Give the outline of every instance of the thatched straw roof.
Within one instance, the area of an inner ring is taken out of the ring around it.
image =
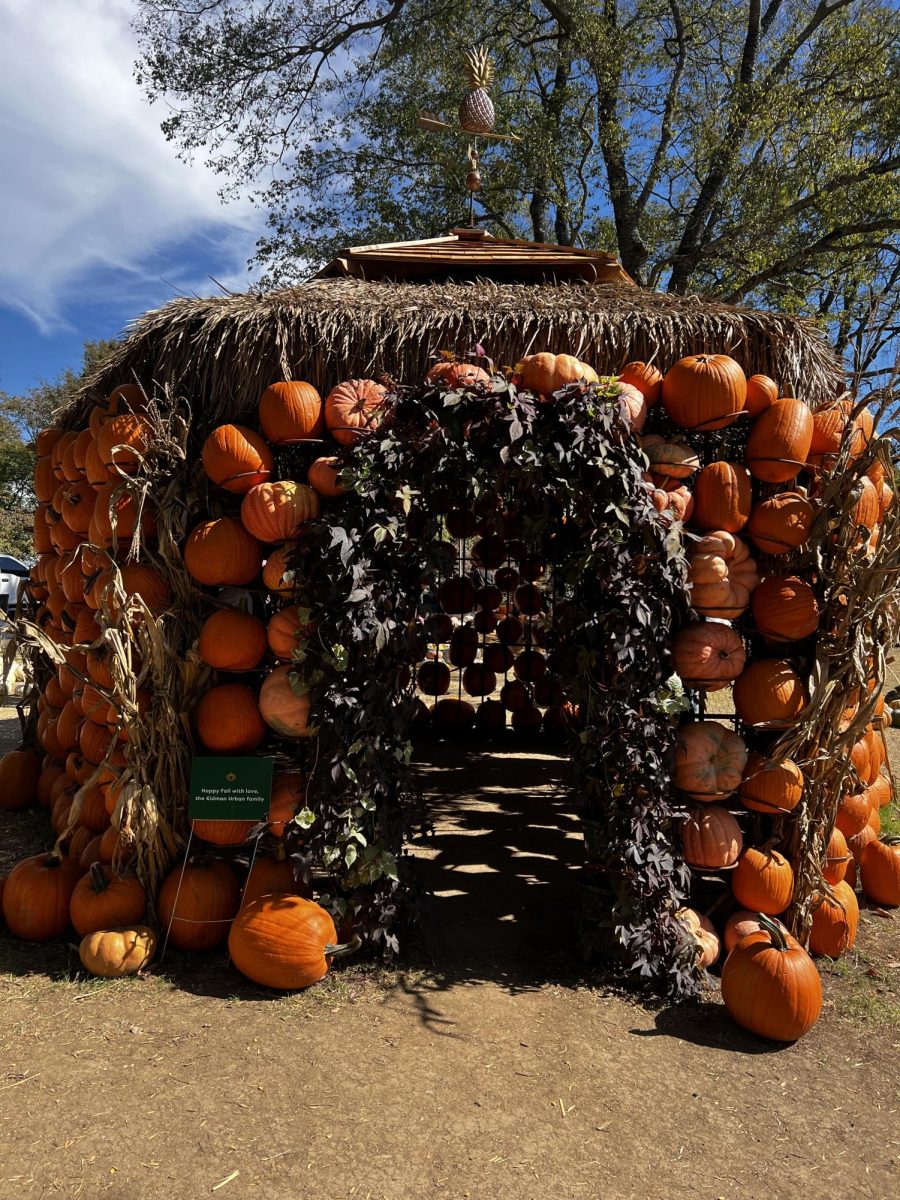
[[[123,345],[105,362],[65,416],[70,419],[118,384],[137,379],[145,388],[166,387],[189,398],[199,428],[253,411],[263,387],[280,378],[306,379],[324,393],[340,379],[386,373],[401,381],[419,378],[437,350],[453,350],[464,356],[479,342],[497,364],[513,364],[526,353],[549,349],[577,354],[602,373],[616,373],[628,360],[653,360],[663,369],[690,352],[728,352],[749,372],[770,374],[783,390],[815,403],[842,389],[842,367],[821,334],[811,324],[793,317],[727,305],[693,296],[679,297],[608,284],[570,283],[513,284],[484,281],[413,283],[376,282],[349,278],[326,278],[271,293],[176,300],[135,320]]]

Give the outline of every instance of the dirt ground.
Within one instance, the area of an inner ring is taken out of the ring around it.
[[[101,1196],[116,1200],[270,1197],[288,1200],[599,1197],[609,1200],[740,1200],[805,1196],[886,1200],[900,1195],[900,918],[863,911],[857,954],[823,970],[827,1005],[819,1023],[799,1044],[778,1048],[744,1035],[730,1021],[714,991],[700,1004],[651,1009],[586,979],[573,955],[569,910],[579,852],[578,828],[557,791],[563,760],[517,750],[471,756],[447,746],[419,750],[421,782],[433,798],[434,834],[419,838],[413,848],[425,886],[435,894],[423,916],[427,939],[400,971],[351,965],[304,994],[279,997],[247,984],[219,954],[192,959],[172,953],[145,979],[102,983],[79,975],[74,946],[29,947],[0,936],[0,1198]],[[0,814],[0,869],[47,837],[39,815]],[[3,730],[14,737],[10,709]]]

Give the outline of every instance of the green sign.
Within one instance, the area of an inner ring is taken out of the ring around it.
[[[195,757],[192,762],[188,815],[190,819],[241,821],[266,820],[271,798],[274,759],[262,757],[226,757]]]

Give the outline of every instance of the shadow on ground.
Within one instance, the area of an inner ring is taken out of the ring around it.
[[[581,827],[563,783],[568,759],[559,753],[533,753],[513,741],[483,751],[455,743],[428,740],[417,745],[414,761],[417,785],[424,797],[423,832],[414,838],[409,847],[418,880],[427,893],[415,947],[433,989],[488,980],[514,991],[537,989],[550,982],[573,983],[585,977],[577,946],[580,898],[576,879],[584,856]]]

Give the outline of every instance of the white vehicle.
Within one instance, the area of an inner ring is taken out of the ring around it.
[[[9,555],[0,554],[0,610],[12,614],[15,609],[19,590],[23,580],[29,575],[29,569],[23,562]]]

